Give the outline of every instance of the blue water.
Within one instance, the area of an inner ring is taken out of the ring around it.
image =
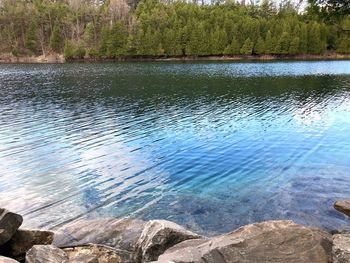
[[[148,219],[161,218],[175,221],[195,231],[209,235],[229,231],[248,223],[271,219],[291,219],[299,223],[317,226],[327,229],[350,229],[349,220],[331,207],[336,198],[350,198],[350,61],[314,61],[309,62],[237,63],[198,62],[194,63],[115,63],[40,65],[0,65],[0,205],[24,215],[24,227],[56,228],[79,218],[122,217],[127,216]]]

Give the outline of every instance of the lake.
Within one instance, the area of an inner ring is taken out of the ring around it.
[[[211,235],[229,231],[245,224],[271,219],[292,219],[296,222],[328,229],[350,229],[349,220],[332,208],[335,199],[350,198],[350,61],[286,61],[282,62],[186,62],[150,62],[46,64],[0,64],[0,206],[24,215],[24,226],[54,229],[74,220],[86,218],[122,217],[127,216],[146,219],[169,219],[200,233]]]

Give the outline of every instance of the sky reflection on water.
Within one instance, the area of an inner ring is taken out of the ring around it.
[[[300,223],[320,226],[328,229],[349,228],[345,218],[332,209],[334,199],[350,197],[350,61],[321,61],[316,62],[241,63],[121,63],[42,65],[0,65],[0,206],[25,214],[25,226],[53,228],[82,217],[130,216],[148,219],[159,218],[173,220],[194,230],[208,234],[229,231],[244,224],[269,219],[292,219]]]

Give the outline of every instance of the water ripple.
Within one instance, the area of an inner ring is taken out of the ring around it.
[[[350,141],[348,137],[350,130],[350,61],[321,61],[316,62],[232,63],[201,62],[197,63],[120,63],[45,65],[0,65],[0,206],[24,214],[26,227],[56,228],[82,217],[132,216],[146,219],[161,218],[173,220],[201,233],[210,234],[228,231],[247,223],[269,219],[292,219],[300,223],[314,225],[329,229],[348,229],[346,220],[331,208],[335,199],[350,197]]]

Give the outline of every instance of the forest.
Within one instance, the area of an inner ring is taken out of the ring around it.
[[[265,0],[259,3],[253,3],[225,1],[211,2],[197,1],[193,2],[161,0],[142,0],[138,1],[118,0],[0,0],[0,53],[15,56],[39,56],[53,53],[64,54],[65,59],[115,59],[127,57],[180,57],[254,55],[289,55],[339,53],[350,53],[350,28],[349,7],[346,1],[342,4],[322,0],[311,0],[301,8],[301,4],[285,0],[277,3],[273,1]]]

